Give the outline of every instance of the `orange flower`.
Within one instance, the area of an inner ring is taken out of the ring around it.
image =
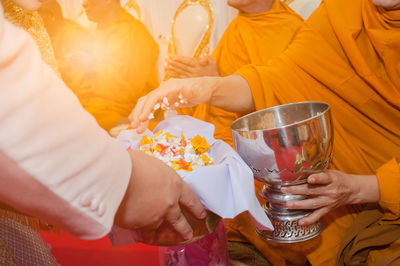
[[[204,154],[202,155],[201,156],[201,157],[205,165],[212,165],[215,164],[211,161],[210,157]]]
[[[145,135],[144,135],[140,142],[141,147],[142,146],[147,144],[151,144],[153,142]]]
[[[191,143],[194,149],[197,154],[202,154],[208,151],[211,147],[207,142],[207,141],[205,138],[198,135],[195,136],[195,137],[191,139]]]

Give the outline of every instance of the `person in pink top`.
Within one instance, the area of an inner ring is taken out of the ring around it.
[[[198,198],[188,185],[182,181],[173,169],[165,165],[160,161],[141,152],[126,151],[103,130],[99,127],[94,118],[83,109],[78,100],[48,65],[43,62],[37,46],[27,32],[13,25],[4,19],[2,4],[0,6],[0,205],[40,219],[55,225],[77,237],[88,239],[100,238],[108,233],[114,223],[124,228],[139,230],[143,237],[150,235],[164,222],[170,223],[185,239],[192,239],[193,231],[182,213],[180,206],[185,205],[200,219],[205,217],[206,213]],[[16,4],[25,9],[34,10],[40,7],[41,0],[15,0]],[[2,236],[0,232],[0,250],[2,247]],[[152,239],[141,239],[148,242]]]

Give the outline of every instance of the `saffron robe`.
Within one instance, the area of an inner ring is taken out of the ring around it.
[[[281,104],[304,101],[323,101],[330,104],[333,116],[334,134],[334,143],[332,163],[330,167],[351,174],[377,175],[380,193],[379,205],[385,212],[379,223],[400,224],[400,128],[400,10],[389,11],[373,5],[370,0],[325,0],[311,16],[286,51],[278,57],[271,60],[267,66],[247,66],[235,72],[246,79],[252,91],[255,106],[257,110]],[[275,265],[285,265],[285,263],[304,263],[306,259],[313,265],[334,265],[340,243],[362,206],[352,205],[339,208],[322,217],[324,228],[320,236],[310,241],[295,244],[283,245],[260,241],[254,232],[254,228],[246,217],[236,221],[236,231],[230,231],[230,238],[239,241],[250,241]],[[372,263],[400,247],[400,241],[396,241],[388,248],[371,252],[368,258],[368,263]]]
[[[64,25],[64,29],[59,31],[53,39],[57,57],[60,61],[62,76],[71,89],[76,93],[85,109],[89,111],[103,128],[108,130],[117,124],[120,119],[129,115],[139,98],[158,86],[158,82],[156,74],[156,64],[159,52],[157,44],[143,24],[121,8],[116,18],[99,25],[92,39],[82,33],[79,25],[69,23]],[[65,56],[74,53],[79,53],[77,57],[84,58],[89,62],[77,64],[71,61],[71,57]]]
[[[239,13],[237,17],[230,23],[212,55],[213,59],[217,61],[220,75],[225,76],[232,74],[241,67],[248,64],[263,65],[267,63],[271,58],[278,55],[286,49],[303,23],[303,19],[299,16],[286,5],[279,1],[275,1],[271,9],[267,12],[256,14],[249,14]],[[239,115],[214,107],[202,105],[197,107],[193,115],[194,117],[215,124],[215,137],[224,141],[233,146],[233,142],[230,125]]]
[[[94,89],[93,89],[96,79],[95,73],[75,62],[75,58],[84,54],[92,54],[94,40],[90,31],[86,29],[76,22],[68,19],[64,19],[52,30],[48,29],[52,42],[59,68],[62,78],[66,84],[78,97],[81,103],[85,103],[87,99],[94,96]],[[85,58],[86,61],[89,58]]]

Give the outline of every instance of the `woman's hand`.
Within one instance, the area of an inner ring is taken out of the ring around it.
[[[347,174],[334,170],[327,170],[327,171],[309,176],[306,184],[295,186],[282,187],[282,192],[286,193],[302,195],[311,195],[308,199],[297,201],[291,201],[287,203],[287,208],[292,209],[308,209],[315,210],[308,216],[303,218],[299,221],[299,225],[303,226],[313,224],[330,211],[341,206],[351,204],[358,204],[370,202],[379,202],[379,189],[376,176],[372,175],[353,175]]]
[[[167,60],[166,70],[171,78],[188,78],[210,76],[219,76],[218,66],[215,60],[208,56],[197,58],[181,56],[175,56]]]
[[[218,81],[219,77],[202,77],[204,78],[181,79],[170,79],[165,82],[161,83],[159,87],[148,94],[140,98],[130,115],[129,118],[132,128],[137,130],[138,133],[142,133],[145,129],[147,120],[151,119],[151,114],[157,109],[164,105],[164,106],[172,108],[181,107],[192,107],[201,104],[205,104],[210,102],[214,90]]]
[[[245,113],[254,111],[255,106],[250,88],[246,80],[238,74],[225,77],[205,77],[186,79],[169,79],[168,81],[161,83],[159,87],[148,94],[140,98],[129,117],[132,128],[141,133],[145,130],[147,121],[153,118],[153,112],[163,106],[167,108],[186,107],[192,107],[201,104],[207,104],[212,105],[230,112]]]
[[[158,234],[162,234],[163,230],[162,224],[172,226],[176,232],[176,239],[181,237],[186,240],[193,238],[193,229],[183,213],[184,208],[198,219],[204,219],[206,216],[206,212],[199,199],[187,183],[185,183],[175,170],[159,160],[142,152],[129,150],[132,162],[132,175],[125,195],[115,216],[115,223],[121,227],[133,230],[139,230],[143,238],[142,241],[146,243],[152,243]]]

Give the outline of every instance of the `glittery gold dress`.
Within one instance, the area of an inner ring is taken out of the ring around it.
[[[40,50],[43,60],[49,65],[58,73],[57,61],[56,60],[50,38],[47,32],[41,17],[37,11],[27,11],[20,7],[15,4],[10,0],[1,0],[3,7],[4,11],[4,15],[6,19],[15,25],[22,28],[28,32],[33,38],[36,42]]]
[[[51,253],[50,248],[43,240],[38,232],[39,230],[43,230],[56,232],[57,230],[52,226],[42,222],[38,219],[21,214],[0,202],[0,265],[35,265],[39,266],[46,265],[58,265]],[[35,40],[40,50],[43,60],[54,69],[58,75],[57,64],[49,37],[39,14],[35,11],[31,12],[23,9],[9,0],[0,0],[3,6],[5,18],[13,24],[26,30]]]

